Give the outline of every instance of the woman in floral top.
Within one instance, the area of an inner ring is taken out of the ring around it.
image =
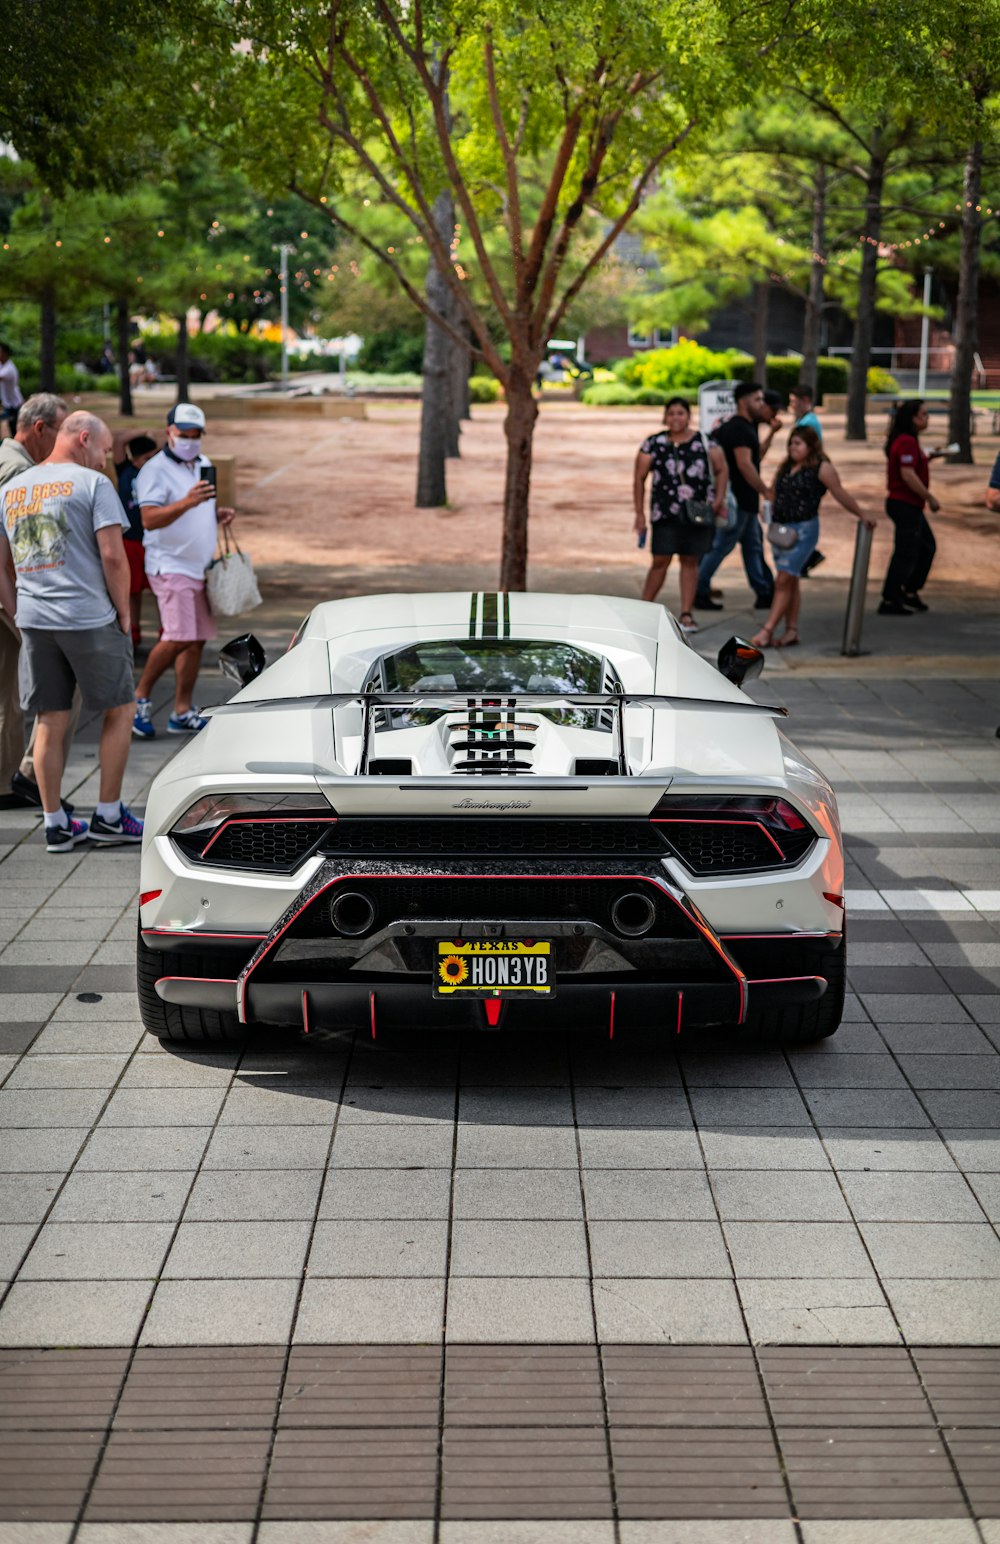
[[[641,598],[652,602],[660,591],[673,555],[677,555],[680,562],[681,626],[687,634],[697,631],[692,611],[696,590],[699,559],[711,548],[715,526],[693,524],[686,509],[690,502],[712,504],[717,520],[725,517],[728,474],[723,450],[690,427],[691,404],[684,398],[674,397],[665,406],[663,430],[645,440],[638,451],[634,474],[634,528],[641,538],[646,529],[644,494],[646,480],[652,473],[650,501],[651,541],[651,565]]]

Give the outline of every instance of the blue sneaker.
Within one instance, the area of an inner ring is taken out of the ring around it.
[[[207,725],[208,719],[202,715],[197,708],[193,707],[183,714],[172,713],[168,719],[167,732],[171,734],[190,734],[198,732]]]
[[[133,736],[149,740],[157,735],[152,721],[152,703],[150,698],[137,698],[135,715],[132,727]]]
[[[137,843],[142,842],[143,830],[143,822],[134,817],[122,802],[119,818],[116,822],[108,822],[95,813],[90,823],[89,836],[94,842],[106,845]]]
[[[45,828],[47,853],[60,853],[72,851],[75,846],[87,839],[90,833],[87,822],[75,819],[69,819],[66,824]]]

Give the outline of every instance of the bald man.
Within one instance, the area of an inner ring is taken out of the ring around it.
[[[100,418],[83,410],[69,415],[60,426],[52,452],[45,461],[11,481],[0,491],[0,605],[15,616],[21,635],[21,707],[38,718],[34,760],[44,816],[47,851],[66,853],[88,838],[105,845],[141,842],[142,826],[121,803],[121,786],[130,745],[134,694],[129,608],[129,567],[122,537],[126,519],[115,489],[102,471],[112,444],[111,432]],[[77,685],[86,706],[104,715],[99,749],[100,797],[91,824],[68,816],[61,803],[64,734]]]

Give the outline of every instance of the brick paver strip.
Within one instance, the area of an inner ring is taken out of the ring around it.
[[[774,1421],[779,1429],[814,1426],[929,1427],[933,1418],[915,1368],[904,1348],[795,1347],[761,1347],[759,1360]]]
[[[82,1432],[41,1431],[5,1434],[0,1449],[0,1521],[73,1521],[78,1515],[99,1455],[101,1432]]]
[[[986,1518],[1000,1518],[1000,1439],[995,1428],[976,1429],[949,1430],[946,1434],[947,1444],[975,1515]]]
[[[42,1350],[6,1351],[0,1354],[0,1433],[51,1431],[67,1432],[75,1430],[103,1432],[109,1421],[128,1365],[129,1353],[124,1350],[102,1348],[98,1350]]]
[[[943,1427],[1000,1427],[1000,1349],[984,1347],[955,1348],[947,1347],[915,1348],[913,1357],[938,1423]]]
[[[956,1518],[968,1515],[944,1442],[932,1427],[852,1428],[812,1427],[803,1430],[787,1429],[780,1433],[782,1454],[799,1517],[808,1518]]]
[[[438,1434],[435,1428],[396,1429],[355,1427],[350,1430],[280,1430],[276,1439],[262,1514],[265,1519],[300,1519],[429,1518],[435,1515]]]
[[[439,1347],[354,1346],[292,1347],[278,1420],[279,1427],[439,1427],[442,1353]]]
[[[775,1518],[788,1516],[788,1501],[775,1445],[770,1430],[712,1429],[675,1426],[670,1428],[612,1427],[612,1441],[619,1514],[622,1518]]]
[[[444,1415],[445,1426],[537,1426],[558,1427],[587,1426],[604,1427],[604,1414],[597,1351],[591,1348],[531,1346],[519,1347],[455,1346],[447,1351]]]
[[[609,1416],[612,1426],[686,1426],[767,1427],[768,1416],[752,1351],[746,1348],[617,1345],[604,1347],[603,1358]]]
[[[221,1431],[236,1429],[271,1430],[274,1422],[285,1355],[279,1347],[214,1347],[178,1348],[142,1347],[137,1350],[114,1418],[115,1429],[138,1431],[198,1430]]]
[[[87,1522],[142,1521],[218,1521],[252,1519],[256,1515],[265,1468],[269,1434],[262,1431],[225,1432],[201,1430],[190,1433],[179,1431],[116,1431],[112,1433],[84,1516]]]
[[[441,1517],[451,1519],[556,1518],[560,1519],[612,1517],[612,1502],[606,1438],[603,1427],[549,1429],[541,1427],[461,1427],[446,1427],[444,1435]]]

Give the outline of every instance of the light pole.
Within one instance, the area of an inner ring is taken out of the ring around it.
[[[287,390],[289,382],[288,357],[288,255],[292,248],[289,243],[281,243],[280,248],[280,315],[281,337],[281,377],[283,389]]]
[[[924,271],[923,302],[924,312],[921,321],[921,335],[918,382],[918,394],[922,396],[926,390],[927,378],[929,335],[929,317],[926,310],[930,307],[931,293],[932,269],[927,267]]]

